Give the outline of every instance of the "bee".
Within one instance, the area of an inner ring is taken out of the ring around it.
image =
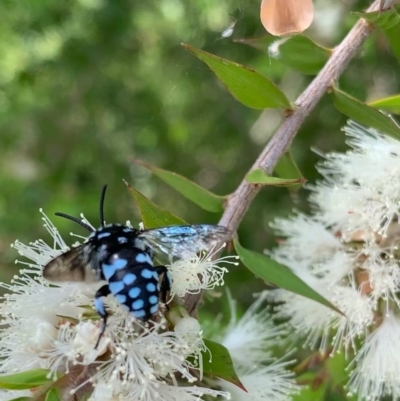
[[[76,281],[87,282],[106,281],[104,285],[99,288],[94,297],[94,303],[95,309],[102,319],[103,323],[96,348],[106,327],[108,314],[102,299],[110,294],[135,318],[146,322],[158,311],[160,298],[165,305],[172,284],[171,277],[165,265],[154,265],[154,258],[157,253],[165,254],[171,258],[176,257],[181,258],[189,253],[193,254],[209,249],[228,238],[230,234],[229,230],[223,226],[202,224],[198,225],[184,225],[170,226],[153,229],[136,229],[126,225],[118,224],[105,224],[104,217],[104,202],[107,185],[101,191],[100,204],[100,228],[96,229],[74,217],[63,213],[56,213],[56,215],[76,222],[90,232],[84,243],[65,252],[53,259],[44,266],[43,275],[47,280],[55,282],[72,282]]]

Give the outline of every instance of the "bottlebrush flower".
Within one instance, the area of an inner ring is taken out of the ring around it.
[[[196,254],[190,255],[186,255],[185,258],[177,260],[166,266],[172,277],[172,283],[171,294],[183,297],[186,293],[195,294],[205,289],[214,289],[215,287],[224,285],[224,275],[229,270],[222,264],[231,264],[237,266],[239,257],[237,256],[226,256],[213,260],[213,257],[221,251],[225,244],[221,247],[213,250],[208,253],[203,253],[200,257]]]
[[[278,220],[272,225],[284,239],[276,249],[268,252],[274,259],[288,266],[311,287],[343,312],[343,316],[312,301],[280,290],[276,292],[276,299],[283,303],[278,308],[278,317],[287,318],[294,329],[294,336],[301,334],[306,337],[306,344],[315,347],[327,348],[330,343],[336,351],[344,349],[347,355],[351,347],[356,355],[351,365],[353,371],[349,385],[350,390],[359,394],[359,399],[377,400],[390,393],[394,400],[400,399],[400,388],[396,375],[400,367],[396,357],[400,349],[399,322],[400,308],[400,255],[398,250],[400,243],[399,207],[400,191],[400,142],[371,129],[367,129],[351,121],[344,129],[349,138],[350,150],[345,153],[328,153],[318,169],[325,179],[312,187],[310,199],[314,209],[313,216],[299,214],[291,218]]]
[[[278,326],[274,325],[270,315],[267,311],[265,305],[266,293],[260,295],[241,318],[237,321],[235,301],[228,295],[231,312],[231,320],[224,332],[221,342],[230,352],[237,373],[247,392],[228,382],[220,381],[219,385],[224,389],[230,392],[233,401],[260,401],[264,400],[275,401],[291,401],[291,396],[299,391],[299,387],[295,382],[293,373],[286,369],[288,365],[292,364],[292,361],[281,361],[276,359],[271,352],[271,348],[279,344],[283,337],[287,335],[284,325]]]
[[[197,401],[202,395],[229,398],[228,392],[200,385],[198,378],[202,376],[202,354],[206,349],[199,323],[191,317],[185,317],[176,322],[175,330],[168,329],[166,320],[159,314],[156,321],[143,322],[135,319],[111,296],[105,299],[106,307],[110,312],[105,331],[96,349],[95,347],[101,331],[101,321],[93,309],[94,295],[100,284],[64,283],[50,284],[42,277],[42,268],[52,259],[69,249],[50,220],[44,214],[45,226],[53,238],[53,247],[41,240],[27,245],[17,242],[13,245],[21,256],[25,257],[24,267],[10,284],[0,283],[1,287],[9,292],[3,296],[0,310],[2,317],[0,324],[0,353],[2,357],[0,368],[2,375],[39,368],[47,369],[50,377],[55,380],[60,375],[70,375],[71,380],[65,380],[59,389],[74,394],[81,394],[93,401],[111,400],[166,401]],[[211,262],[206,256],[198,262],[208,266],[208,270],[202,267],[213,278],[219,268],[219,261]],[[2,392],[0,399],[16,398],[15,392]],[[211,286],[213,281],[210,277],[207,286]],[[20,392],[22,397],[27,392]]]

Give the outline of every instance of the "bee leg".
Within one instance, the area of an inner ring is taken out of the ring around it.
[[[163,278],[162,278],[160,291],[161,295],[161,300],[165,305],[168,311],[169,308],[166,301],[167,301],[167,294],[171,289],[172,279],[171,281],[171,276],[168,270],[165,266],[158,266],[157,265],[156,270],[159,275],[163,274]]]
[[[95,347],[96,350],[98,346],[101,338],[105,331],[108,314],[105,308],[103,301],[101,298],[107,296],[111,293],[109,288],[108,285],[105,285],[99,289],[96,293],[95,296],[95,300],[94,302],[96,311],[97,311],[102,318],[102,325],[100,333],[97,341]]]

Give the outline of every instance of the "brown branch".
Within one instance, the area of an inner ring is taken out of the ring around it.
[[[263,150],[249,171],[260,168],[270,174],[281,157],[289,148],[300,127],[306,118],[316,106],[333,82],[338,79],[373,29],[373,25],[361,18],[343,40],[334,50],[330,58],[320,72],[295,102],[296,110],[286,117],[270,141]],[[259,191],[261,186],[248,183],[245,179],[228,199],[223,215],[218,224],[229,227],[232,231],[236,231],[252,201]],[[186,303],[187,310],[195,313],[196,308],[201,299],[201,293],[187,296]],[[380,10],[380,0],[375,0],[372,5],[368,8],[367,12]]]

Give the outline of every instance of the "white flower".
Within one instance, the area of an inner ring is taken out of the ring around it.
[[[202,400],[201,396],[206,395],[214,397],[223,397],[229,400],[231,395],[228,392],[219,390],[212,390],[207,388],[192,386],[188,387],[169,385],[162,382],[153,381],[145,384],[135,384],[129,383],[123,389],[119,389],[114,385],[106,385],[102,384],[96,386],[93,393],[89,399],[89,401],[130,401],[134,400],[147,401],[200,401]],[[117,392],[118,396],[115,395]]]
[[[360,230],[369,230],[384,235],[390,223],[400,217],[398,203],[400,195],[400,143],[391,137],[385,136],[373,129],[367,129],[351,121],[344,129],[347,135],[351,138],[348,143],[353,149],[344,154],[336,153],[327,155],[325,162],[321,164],[319,171],[326,177],[326,182],[321,189],[318,185],[315,189],[315,195],[311,199],[322,212],[321,217],[329,226],[334,224],[345,234]]]
[[[10,317],[2,321],[1,325],[2,329],[1,331],[0,352],[3,358],[0,364],[1,371],[9,373],[38,368],[49,368],[49,363],[47,356],[47,352],[53,347],[54,341],[57,336],[57,330],[51,323],[32,317],[33,318],[15,319]]]
[[[309,217],[301,215],[285,220],[278,220],[275,224],[279,235],[286,237],[282,244],[270,253],[273,258],[287,265],[302,279],[341,311],[343,315],[338,314],[310,300],[280,290],[275,293],[276,299],[285,303],[278,306],[278,317],[288,318],[298,334],[302,333],[306,338],[306,345],[326,347],[332,345],[334,351],[345,350],[346,356],[350,347],[357,354],[352,364],[353,372],[349,386],[352,392],[358,392],[360,400],[377,400],[390,393],[394,400],[400,399],[400,385],[397,377],[400,367],[400,358],[396,358],[400,351],[400,322],[397,317],[400,313],[400,258],[399,247],[400,241],[399,208],[400,190],[400,141],[385,136],[372,129],[366,129],[351,121],[344,131],[350,136],[350,150],[343,154],[332,153],[327,155],[319,170],[325,179],[313,187],[310,200],[314,205],[314,214]]]
[[[231,312],[231,320],[223,335],[222,343],[229,351],[234,363],[235,370],[247,391],[247,393],[235,385],[226,381],[218,380],[220,387],[230,392],[233,401],[259,401],[263,400],[276,401],[288,401],[297,392],[299,387],[295,384],[293,373],[284,368],[292,362],[279,362],[272,355],[271,348],[280,344],[282,339],[287,333],[283,326],[275,326],[265,306],[267,293],[261,294],[241,318],[237,321],[236,305],[228,292],[228,296]]]
[[[7,390],[9,391],[0,390],[0,401],[10,401],[21,398],[26,397],[31,397],[33,394],[29,391],[31,390],[18,390],[20,391],[14,390]]]
[[[353,365],[355,364],[355,368],[353,372],[348,386],[351,392],[358,393],[360,399],[375,401],[380,399],[385,395],[391,394],[392,400],[398,400],[400,397],[400,383],[399,379],[400,363],[400,324],[399,318],[393,315],[386,316],[381,325],[367,337],[360,351],[355,358]]]
[[[261,364],[272,360],[272,356],[270,348],[280,342],[281,338],[287,334],[284,327],[274,325],[270,315],[266,310],[265,301],[265,295],[263,294],[253,303],[239,321],[237,319],[236,304],[228,292],[228,299],[230,304],[231,314],[231,319],[229,324],[222,339],[222,344],[229,350],[234,362],[248,368],[252,368],[258,364]]]
[[[185,316],[176,323],[174,327],[174,331],[178,337],[188,344],[191,344],[191,355],[195,357],[195,363],[199,370],[200,376],[200,380],[204,379],[203,378],[203,364],[202,353],[208,351],[208,350],[204,343],[202,336],[202,330],[198,320],[189,316]]]
[[[237,371],[241,381],[247,391],[247,393],[235,385],[226,381],[219,380],[219,383],[222,388],[230,392],[232,401],[288,401],[292,400],[292,396],[298,392],[300,388],[295,382],[293,373],[284,368],[292,362],[281,362],[277,361],[269,365],[255,368],[247,370],[239,367]]]
[[[356,349],[355,339],[359,337],[367,335],[370,326],[374,321],[374,301],[357,289],[353,280],[350,277],[348,286],[336,286],[333,290],[333,295],[330,300],[343,314],[334,313],[331,326],[337,331],[332,341],[335,351],[344,348],[347,354],[349,347]]]
[[[302,269],[298,266],[304,266],[306,269],[315,264],[330,260],[330,258],[343,248],[341,241],[333,232],[324,226],[314,218],[300,213],[287,219],[276,219],[270,226],[276,230],[277,235],[285,237],[280,247],[275,248],[270,254],[274,259],[296,271]]]
[[[277,302],[282,304],[277,306],[277,318],[286,319],[290,319],[289,323],[295,330],[295,332],[305,337],[304,345],[313,348],[318,347],[322,349],[326,349],[330,337],[332,324],[335,319],[335,312],[321,304],[299,295],[282,290],[274,290],[269,292]],[[332,294],[324,280],[303,272],[301,278],[312,288],[326,298],[330,298]]]
[[[214,256],[219,253],[223,246],[208,253],[204,253],[200,256],[195,254],[191,255],[186,255],[185,258],[176,260],[166,267],[172,276],[172,282],[171,295],[176,295],[182,298],[186,293],[194,294],[198,293],[204,289],[214,289],[215,287],[224,285],[224,274],[229,271],[226,267],[221,266],[221,264],[231,264],[237,266],[238,262],[233,262],[232,259],[237,260],[238,256],[226,256],[213,260]]]
[[[102,325],[101,319],[91,321],[96,315],[92,307],[94,295],[100,283],[91,286],[69,283],[49,284],[42,276],[43,266],[68,248],[51,222],[44,216],[45,225],[55,241],[52,248],[40,240],[27,246],[17,241],[14,246],[22,256],[28,258],[32,262],[22,262],[25,266],[10,284],[0,284],[7,292],[0,307],[3,318],[0,324],[0,352],[3,358],[0,362],[0,370],[4,373],[18,372],[41,367],[49,370],[49,376],[54,378],[59,374],[74,374],[72,367],[84,365],[87,373],[74,382],[73,393],[92,385],[94,390],[90,397],[93,401],[112,400],[125,400],[152,401],[156,399],[163,401],[198,400],[202,395],[230,397],[227,392],[194,385],[202,375],[202,352],[206,351],[200,326],[194,318],[186,317],[177,323],[176,331],[169,331],[164,318],[158,313],[156,322],[150,321],[146,322],[138,321],[129,314],[114,297],[107,297],[104,301],[107,309],[110,313],[105,330],[96,348]],[[219,267],[205,259],[203,263],[208,263],[212,277]],[[195,358],[188,360],[189,355]],[[207,285],[211,286],[210,279]]]

